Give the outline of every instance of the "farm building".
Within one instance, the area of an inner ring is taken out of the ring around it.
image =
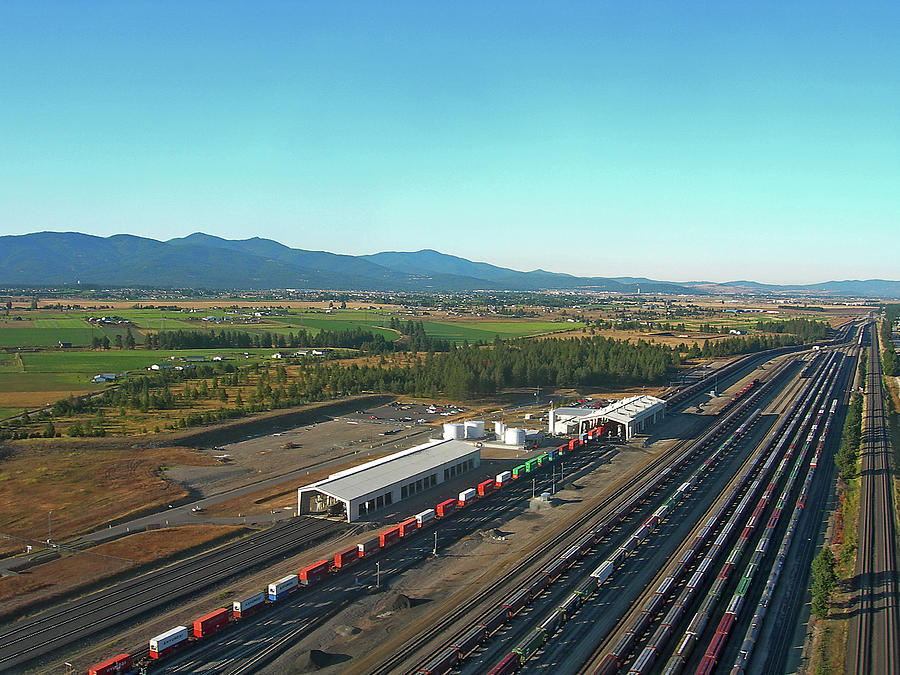
[[[564,407],[549,411],[549,431],[551,435],[567,435],[584,433],[590,429],[608,423],[618,428],[625,439],[630,439],[637,433],[642,431],[649,425],[657,422],[665,413],[665,401],[649,395],[639,395],[614,402],[602,408]]]
[[[352,522],[377,512],[480,466],[480,449],[458,440],[437,440],[416,446],[332,475],[325,479],[298,489],[298,513],[309,515],[339,515]]]

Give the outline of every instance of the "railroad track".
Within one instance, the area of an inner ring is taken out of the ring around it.
[[[122,622],[270,561],[297,548],[320,540],[337,531],[339,526],[323,521],[304,519],[290,521],[222,547],[137,577],[6,626],[0,634],[0,671],[25,664],[77,640],[86,638],[115,626]]]
[[[662,485],[662,480],[673,479],[675,474],[671,467],[681,465],[734,425],[748,411],[753,401],[752,397],[733,411],[719,424],[696,440],[683,440],[664,455],[655,459],[643,472],[643,477],[625,492],[606,498],[580,517],[575,523],[557,534],[550,540],[524,558],[517,567],[504,573],[492,585],[493,590],[480,596],[476,607],[467,598],[441,617],[442,625],[452,625],[465,617],[477,617],[465,623],[467,627],[486,617],[496,608],[497,604],[519,580],[534,574],[537,563],[548,561],[575,542],[605,524],[609,528],[619,522],[618,511],[641,495],[647,497]],[[411,658],[435,638],[433,633],[421,632],[381,663],[366,669],[366,673],[414,672],[424,660]],[[787,364],[783,364],[770,376],[773,380],[783,371]]]
[[[881,368],[876,329],[870,324],[869,329],[870,337],[862,447],[859,540],[856,574],[859,583],[858,610],[851,628],[851,646],[847,651],[847,673],[858,674],[900,672],[900,598],[898,594],[895,512],[891,466],[891,447],[887,429]]]
[[[693,540],[687,539],[684,548],[693,554],[687,557],[684,551],[677,551],[660,567],[675,583],[659,584],[663,572],[644,590],[640,602],[633,605],[578,672],[583,673],[609,673],[618,671],[618,664],[628,663],[635,672],[648,672],[676,642],[680,651],[689,645],[674,632],[679,624],[684,625],[693,616],[689,611],[693,604],[703,599],[702,591],[712,584],[711,592],[716,598],[722,590],[715,590],[716,585],[723,587],[735,568],[744,546],[731,547],[730,541],[741,533],[739,544],[752,528],[765,523],[761,512],[773,501],[774,483],[764,491],[765,482],[783,475],[789,457],[795,452],[796,440],[811,424],[811,410],[824,395],[824,385],[810,381],[786,413],[731,482],[729,498],[734,507],[712,506],[696,526],[705,533]],[[727,554],[729,560],[715,580],[712,575]],[[641,638],[647,630],[651,640],[642,648]],[[795,439],[790,448],[785,449],[791,437]],[[750,513],[755,503],[758,507],[751,518]],[[744,489],[752,478],[753,482],[745,494]],[[774,465],[781,459],[777,471]],[[711,602],[704,599],[704,607]],[[824,374],[824,363],[819,375]]]

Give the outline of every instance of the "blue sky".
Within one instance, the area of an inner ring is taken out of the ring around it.
[[[316,2],[41,2],[6,0],[0,7],[0,234],[71,230],[103,235],[124,232],[164,239],[201,231],[229,238],[265,236],[295,247],[353,253],[428,248],[518,269],[540,268],[584,275],[783,282],[854,278],[900,278],[900,4],[855,2]]]

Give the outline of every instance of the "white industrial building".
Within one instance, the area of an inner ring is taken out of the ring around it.
[[[352,522],[377,512],[480,466],[480,448],[458,440],[436,440],[333,474],[326,479],[298,488],[298,514],[313,515],[341,515]]]
[[[665,413],[665,400],[648,395],[640,395],[619,400],[601,408],[562,407],[549,412],[549,431],[551,435],[570,435],[583,433],[602,424],[613,423],[620,426],[625,439],[630,439],[637,433],[644,431],[646,427],[657,422]]]

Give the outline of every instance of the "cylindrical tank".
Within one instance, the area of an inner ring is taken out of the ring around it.
[[[505,434],[506,428],[506,424],[501,421],[496,421],[494,424],[494,429],[497,439],[503,439]]]
[[[472,420],[464,422],[465,434],[465,438],[470,439],[476,439],[483,438],[485,434],[485,426],[483,420]]]
[[[517,428],[509,428],[505,430],[504,443],[508,445],[524,445],[525,441],[525,430]]]
[[[443,440],[460,440],[465,438],[465,426],[461,423],[445,423],[443,426]]]

